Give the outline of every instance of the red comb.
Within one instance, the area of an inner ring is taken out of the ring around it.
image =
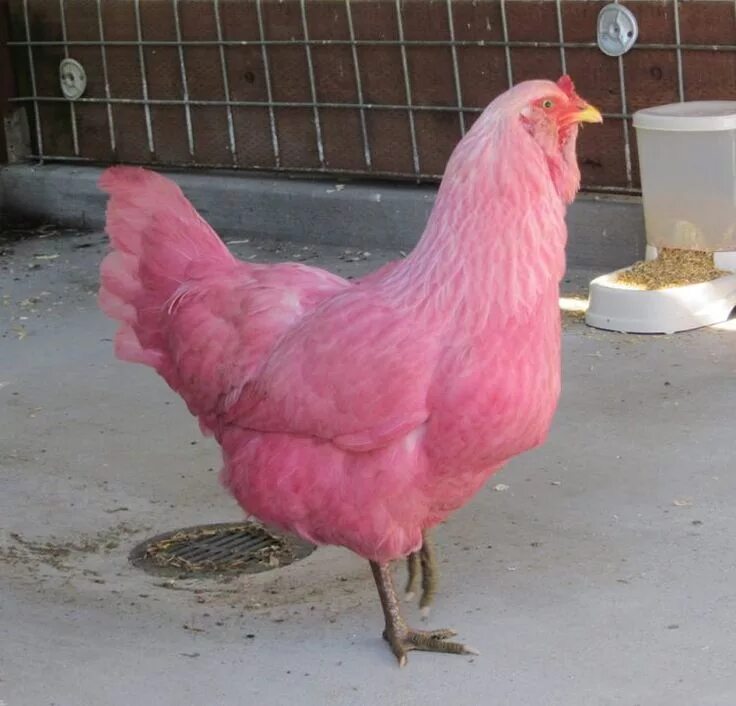
[[[561,77],[557,82],[558,87],[570,97],[576,96],[575,88],[574,84],[570,76],[566,74]]]

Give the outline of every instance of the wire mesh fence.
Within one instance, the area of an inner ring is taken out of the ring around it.
[[[606,124],[581,136],[580,152],[585,187],[635,192],[638,181],[631,112],[646,105],[677,100],[720,97],[736,78],[736,2],[643,1],[627,3],[640,21],[640,39],[628,55],[616,58],[604,56],[596,44],[596,16],[604,3],[563,0],[185,0],[11,0],[11,42],[20,93],[10,100],[28,108],[33,124],[33,158],[40,161],[101,162],[123,161],[166,166],[220,167],[303,173],[437,180],[455,143],[494,96],[519,80],[572,73],[580,93],[603,109]],[[63,58],[76,58],[87,72],[87,90],[79,99],[69,101],[59,90],[58,65]]]

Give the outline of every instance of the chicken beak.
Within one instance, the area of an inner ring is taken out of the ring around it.
[[[603,119],[601,114],[598,109],[589,104],[585,104],[585,107],[581,110],[575,113],[573,117],[577,122],[598,123],[602,123]]]

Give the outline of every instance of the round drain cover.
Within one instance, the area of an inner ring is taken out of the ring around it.
[[[156,536],[136,546],[130,554],[130,561],[136,566],[152,573],[181,576],[190,576],[218,574],[256,573],[288,565],[310,554],[316,547],[300,539],[276,534],[253,522],[206,525],[184,528]]]

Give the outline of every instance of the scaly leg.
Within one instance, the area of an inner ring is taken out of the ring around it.
[[[419,551],[411,553],[407,558],[408,578],[405,590],[407,600],[413,600],[419,579],[419,570],[421,566],[421,577],[422,593],[419,604],[423,615],[427,616],[435,596],[437,584],[437,566],[433,544],[427,531],[423,535],[423,544]]]
[[[370,563],[383,609],[385,620],[384,638],[389,644],[401,667],[405,666],[407,659],[407,653],[412,650],[417,650],[466,655],[473,654],[478,654],[477,651],[460,643],[447,640],[457,634],[454,630],[446,629],[427,631],[414,630],[406,624],[401,614],[398,600],[391,576],[389,564],[381,564],[371,561]]]

